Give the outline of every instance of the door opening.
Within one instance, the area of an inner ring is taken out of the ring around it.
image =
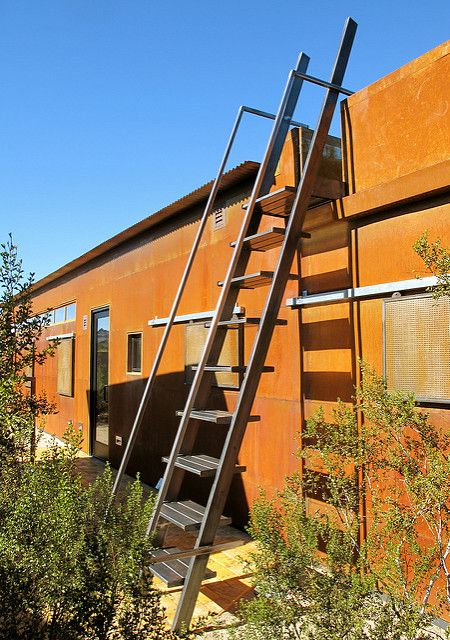
[[[108,459],[109,453],[109,336],[109,308],[92,311],[91,336],[91,391],[90,416],[91,452],[97,457]]]

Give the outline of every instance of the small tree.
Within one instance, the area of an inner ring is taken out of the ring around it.
[[[32,309],[31,288],[34,281],[34,274],[25,275],[17,249],[10,236],[7,243],[1,245],[0,258],[0,438],[0,456],[11,455],[16,459],[25,455],[34,456],[34,435],[36,418],[54,412],[54,405],[50,403],[45,395],[25,394],[24,387],[27,377],[27,373],[33,370],[35,364],[42,364],[46,357],[53,354],[53,345],[41,350],[36,348],[37,341],[50,320],[45,316],[35,316]]]
[[[329,421],[321,410],[307,423],[298,457],[304,461],[302,472],[289,477],[282,492],[272,501],[262,494],[252,512],[250,531],[259,546],[251,561],[258,598],[241,606],[246,630],[234,632],[238,636],[252,639],[293,638],[312,640],[390,640],[430,638],[435,635],[430,629],[431,614],[450,610],[450,469],[448,436],[430,423],[427,415],[416,406],[413,396],[387,392],[385,382],[369,368],[363,366],[363,380],[357,401],[352,407],[339,403]]]
[[[434,242],[430,242],[428,235],[428,231],[425,231],[419,239],[414,243],[413,248],[416,253],[421,257],[428,271],[433,275],[437,277],[437,284],[430,289],[433,294],[436,298],[450,295],[450,250],[442,245],[441,241],[438,239]]]

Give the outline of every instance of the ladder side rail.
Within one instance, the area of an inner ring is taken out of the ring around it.
[[[309,62],[309,58],[305,53],[300,53],[295,70],[290,72],[269,139],[264,156],[257,175],[239,234],[227,271],[222,288],[203,349],[199,364],[195,374],[167,465],[152,517],[147,528],[147,534],[154,532],[158,522],[162,506],[169,490],[169,481],[175,468],[176,459],[179,454],[186,433],[191,412],[194,406],[201,383],[206,365],[212,349],[218,324],[222,317],[225,309],[232,279],[236,270],[248,228],[251,222],[258,197],[263,193],[269,191],[298,98],[304,80],[295,76],[295,71],[305,72]]]
[[[140,401],[129,437],[112,490],[112,497],[116,494],[124,475],[141,426],[143,421],[144,415],[149,402],[159,366],[165,350],[178,308],[188,280],[206,225],[208,217],[212,211],[220,186],[221,181],[246,107],[240,106],[229,136],[223,157],[202,215],[198,229],[192,245],[182,278],[178,287],[166,325],[148,378]]]
[[[339,90],[329,87],[326,93],[318,123],[312,139],[304,170],[288,222],[285,239],[281,249],[273,280],[262,315],[259,329],[255,340],[233,419],[229,429],[209,498],[195,548],[205,546],[213,542],[229,490],[234,468],[255,396],[275,325],[275,320],[281,306],[287,280],[299,241],[304,219],[320,166],[323,150],[339,94]],[[179,629],[182,624],[190,622],[201,582],[209,559],[207,555],[192,557],[173,624],[173,629]],[[350,17],[346,22],[332,74],[330,84],[340,85],[344,76],[356,30],[357,24]]]

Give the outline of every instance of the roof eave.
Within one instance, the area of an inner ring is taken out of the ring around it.
[[[78,257],[34,283],[30,291],[34,293],[70,273],[143,233],[182,212],[205,201],[209,194],[214,181],[212,180],[186,195],[131,226]],[[221,182],[220,193],[255,175],[260,164],[252,161],[245,161],[224,174]]]

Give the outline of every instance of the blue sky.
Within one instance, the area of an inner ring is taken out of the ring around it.
[[[213,178],[238,105],[244,104],[271,111],[276,110],[287,75],[301,49],[311,56],[310,74],[328,77],[345,18],[350,15],[360,24],[344,85],[356,91],[449,38],[450,0],[345,1],[235,0],[220,3],[214,0],[38,0],[0,0],[0,242],[12,231],[27,269],[42,277],[123,229]],[[259,160],[268,132],[268,123],[247,119],[231,165],[247,159]],[[317,88],[308,88],[295,117],[313,126],[321,94]]]

